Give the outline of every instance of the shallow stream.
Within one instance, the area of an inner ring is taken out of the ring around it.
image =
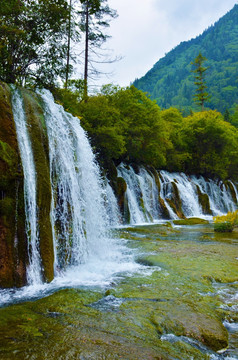
[[[0,296],[2,307],[0,311],[0,360],[20,359],[63,359],[144,359],[189,359],[238,360],[238,231],[223,235],[215,233],[211,224],[183,226],[164,223],[157,224],[114,229],[115,252],[108,262],[93,262],[70,269],[64,274],[59,275],[51,284],[40,286],[34,289],[30,287],[19,290],[1,291]]]

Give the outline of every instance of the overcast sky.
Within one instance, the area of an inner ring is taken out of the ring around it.
[[[127,86],[137,78],[143,76],[163,56],[182,41],[189,40],[199,35],[207,28],[232,9],[234,5],[238,3],[238,0],[108,0],[109,6],[118,11],[118,18],[112,20],[110,25],[109,32],[112,38],[107,41],[107,48],[112,49],[115,56],[122,56],[122,60],[113,64],[107,65],[107,69],[114,73],[107,78],[100,79],[100,83],[113,83],[122,86]]]

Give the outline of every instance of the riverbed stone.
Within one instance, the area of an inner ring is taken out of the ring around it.
[[[196,312],[196,309],[184,304],[176,304],[176,306],[171,306],[168,312],[168,307],[165,305],[163,310],[163,303],[160,308],[160,314],[157,318],[156,313],[153,318],[154,322],[161,328],[163,329],[163,333],[172,333],[178,336],[185,336],[197,340],[202,344],[216,351],[227,348],[228,344],[228,333],[226,329],[220,320],[210,316],[201,312]]]

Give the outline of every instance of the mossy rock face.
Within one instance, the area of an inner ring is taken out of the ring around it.
[[[203,214],[208,215],[212,215],[212,211],[211,211],[209,198],[207,194],[201,192],[201,191],[198,185],[197,187],[196,185],[198,197],[200,205],[201,205]]]
[[[176,225],[191,225],[208,224],[209,222],[209,221],[204,219],[198,218],[186,218],[188,219],[173,220],[173,223]]]
[[[10,89],[5,83],[0,83],[0,287],[4,287],[23,286],[26,282],[26,266],[28,262],[27,255],[27,249],[25,231],[24,196],[23,183],[23,175],[17,140],[15,125],[12,112],[11,103],[11,94]]]
[[[121,212],[123,215],[124,221],[128,223],[129,217],[128,211],[129,211],[127,202],[125,198],[125,194],[127,189],[127,185],[125,181],[122,177],[117,177],[116,182],[116,195],[118,200],[118,204]]]
[[[171,198],[167,198],[166,200],[175,213],[179,218],[185,218],[185,216],[183,213],[182,206],[182,202],[180,198],[179,192],[177,186],[175,182],[171,182],[172,188],[173,189],[172,196]]]
[[[160,209],[161,217],[164,219],[170,219],[170,215],[168,210],[163,199],[159,196],[158,202],[159,200]]]
[[[46,282],[53,281],[54,273],[53,265],[54,263],[54,257],[53,242],[52,229],[50,219],[51,193],[51,188],[49,168],[48,143],[45,124],[44,120],[43,111],[39,103],[39,98],[34,94],[26,90],[22,90],[23,97],[24,101],[29,133],[31,140],[37,176],[37,201],[38,209],[39,229],[40,247],[41,259],[43,267],[43,276]]]

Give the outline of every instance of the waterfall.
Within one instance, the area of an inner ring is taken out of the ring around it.
[[[164,188],[164,184],[168,183],[170,184],[174,182],[177,186],[182,205],[182,209],[183,213],[186,217],[198,217],[202,216],[202,211],[201,207],[199,203],[198,196],[195,184],[189,180],[189,179],[185,174],[181,173],[182,174],[176,173],[169,173],[166,171],[160,171],[161,179],[161,187]],[[171,198],[171,193],[166,194],[163,190],[163,198]]]
[[[105,204],[108,217],[110,225],[112,226],[116,226],[120,225],[122,221],[120,212],[116,197],[112,189],[112,188],[108,182],[107,180],[106,182],[105,189],[106,193]]]
[[[42,91],[41,96],[44,102],[44,108],[49,144],[50,170],[52,187],[51,212],[52,227],[55,251],[55,270],[63,269],[68,265],[78,265],[85,262],[91,257],[96,257],[105,256],[106,250],[109,246],[107,240],[107,230],[109,221],[104,202],[107,195],[102,182],[90,145],[83,129],[81,128],[79,119],[64,111],[63,107],[55,103],[51,94],[47,91]]]
[[[201,176],[188,176],[182,173],[170,173],[166,171],[157,172],[157,178],[160,184],[156,184],[155,174],[143,167],[139,167],[137,172],[130,166],[120,164],[118,167],[118,176],[123,177],[127,185],[127,189],[125,195],[126,203],[128,203],[128,209],[130,213],[130,224],[136,224],[155,221],[159,219],[163,219],[159,202],[162,201],[167,210],[167,213],[172,220],[178,218],[175,203],[181,207],[181,214],[187,217],[204,217],[203,209],[200,200],[199,191],[202,196],[207,196],[208,202],[212,215],[218,215],[227,213],[229,211],[235,211],[238,200],[238,192],[235,184],[229,181],[230,187],[220,181],[205,178]],[[233,188],[233,197],[230,188]]]
[[[199,186],[201,191],[209,196],[210,205],[213,215],[221,215],[226,213],[229,211],[236,211],[236,205],[233,200],[230,190],[226,188],[225,184],[221,181],[215,181],[211,179],[205,180],[201,175],[200,177],[193,176],[192,181]],[[230,181],[236,195],[236,204],[238,201],[238,197],[237,190],[234,184]]]
[[[28,132],[25,113],[23,104],[23,100],[20,94],[19,90],[13,89],[12,96],[12,109],[17,133],[17,137],[23,169],[24,175],[24,196],[25,206],[26,228],[29,264],[27,270],[27,279],[29,284],[38,284],[42,282],[41,275],[41,264],[39,248],[38,218],[37,214],[38,212],[37,207],[36,194],[37,184],[35,167],[31,144]]]
[[[141,166],[137,175],[134,170],[131,166],[126,166],[122,164],[117,168],[118,172],[118,176],[123,177],[127,184],[126,196],[128,203],[131,221],[132,224],[150,222],[154,219],[159,218],[158,190],[154,177],[147,171]]]

